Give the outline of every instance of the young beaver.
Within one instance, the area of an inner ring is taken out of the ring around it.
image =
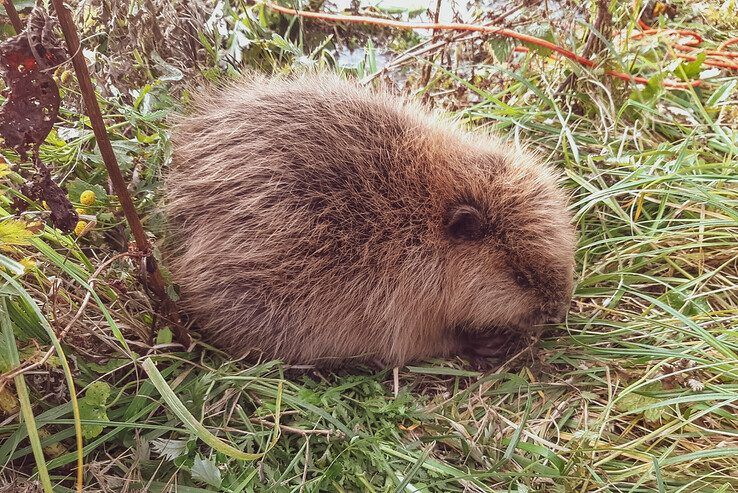
[[[572,287],[575,235],[564,194],[557,186],[557,175],[538,160],[486,134],[467,132],[413,104],[383,92],[374,92],[331,75],[313,75],[290,79],[253,77],[196,95],[191,113],[181,118],[173,132],[173,165],[166,179],[166,212],[174,234],[168,254],[171,272],[181,291],[182,304],[206,338],[236,357],[253,349],[291,363],[337,365],[354,359],[400,365],[410,360],[458,354],[484,355],[500,349],[499,330],[523,331],[537,325],[561,320],[568,308]]]

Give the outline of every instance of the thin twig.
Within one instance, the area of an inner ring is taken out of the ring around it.
[[[361,84],[366,85],[382,73],[386,73],[388,70],[401,67],[408,62],[430,52],[455,42],[464,41],[478,38],[486,33],[473,32],[471,33],[463,31],[452,35],[451,39],[446,39],[430,44],[430,39],[423,41],[408,49],[382,68],[371,74],[360,81]],[[498,15],[482,25],[493,26],[505,20],[506,18],[522,8],[521,6],[516,6]]]
[[[310,462],[309,457],[310,459],[310,442],[309,437],[306,437],[305,444],[305,457],[302,478],[299,493],[301,493],[304,491],[304,487],[306,483],[307,479],[308,466]]]
[[[471,31],[484,32],[512,38],[540,46],[549,49],[588,67],[595,67],[595,62],[574,53],[569,50],[549,41],[501,27],[460,23],[439,23],[407,22],[366,16],[341,15],[307,11],[300,11],[279,6],[269,2],[264,2],[270,9],[285,14],[327,21],[365,24],[409,30],[417,29],[463,31]]]
[[[608,0],[598,0],[597,5],[598,5],[597,16],[595,21],[588,35],[582,52],[582,56],[589,58],[601,49],[603,43],[600,37],[609,35],[604,31],[611,26],[612,20],[612,16],[609,11],[609,7]],[[573,71],[559,87],[556,92],[558,94],[565,94],[573,86],[577,77]]]
[[[48,72],[53,71],[59,67],[68,64],[76,54],[76,51],[75,54],[66,58],[66,59],[56,64],[47,67],[39,71],[41,72]],[[82,42],[89,40],[96,37],[102,37],[106,35],[106,33],[95,33],[82,39]],[[81,51],[81,43],[77,50],[77,52]]]
[[[420,88],[425,88],[429,81],[431,76],[432,64],[429,63],[424,66],[422,72],[421,79],[419,84]],[[434,14],[434,23],[438,25],[439,19],[442,0],[436,0],[436,8]],[[431,43],[436,44],[438,37],[438,30],[434,29],[432,33]],[[429,93],[426,91],[423,99],[426,100]]]
[[[9,381],[17,376],[34,370],[44,365],[55,352],[55,347],[51,346],[41,359],[35,363],[28,365],[24,367],[20,367],[3,375],[0,375],[0,389],[4,386],[6,381]],[[59,333],[58,337],[59,341],[63,340],[73,325],[80,317],[84,311],[91,297],[91,291],[90,289],[86,294],[81,305],[75,315],[63,330]],[[92,290],[93,285],[92,281],[89,286]]]
[[[291,427],[286,425],[280,424],[279,427],[283,432],[295,434],[302,436],[315,435],[320,435],[329,436],[335,433],[333,430],[321,429],[314,429],[308,430],[296,428]],[[274,423],[267,420],[256,418],[249,419],[252,423],[261,424],[272,428],[274,427]]]

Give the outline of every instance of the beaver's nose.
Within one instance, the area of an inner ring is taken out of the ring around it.
[[[542,313],[542,317],[545,321],[545,323],[554,324],[562,322],[565,318],[569,310],[570,302],[567,300],[566,302],[562,302],[554,304],[544,307]]]

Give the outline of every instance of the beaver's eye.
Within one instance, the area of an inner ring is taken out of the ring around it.
[[[450,237],[457,240],[473,240],[483,237],[483,227],[482,216],[478,209],[469,205],[462,205],[456,207],[451,213],[446,222],[446,229]]]
[[[516,272],[515,275],[515,282],[522,288],[526,289],[531,287],[531,281],[529,277],[523,273],[521,272]]]

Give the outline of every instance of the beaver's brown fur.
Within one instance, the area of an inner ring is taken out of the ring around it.
[[[174,235],[168,264],[181,292],[182,303],[206,338],[236,357],[252,349],[294,363],[338,364],[354,358],[396,364],[433,356],[447,356],[466,351],[485,353],[500,329],[521,330],[563,318],[571,296],[575,236],[564,193],[556,186],[557,175],[531,155],[484,134],[468,132],[392,95],[365,89],[331,75],[315,75],[289,79],[251,77],[224,88],[210,90],[195,96],[192,112],[180,119],[173,133],[173,165],[166,179],[166,210]]]

